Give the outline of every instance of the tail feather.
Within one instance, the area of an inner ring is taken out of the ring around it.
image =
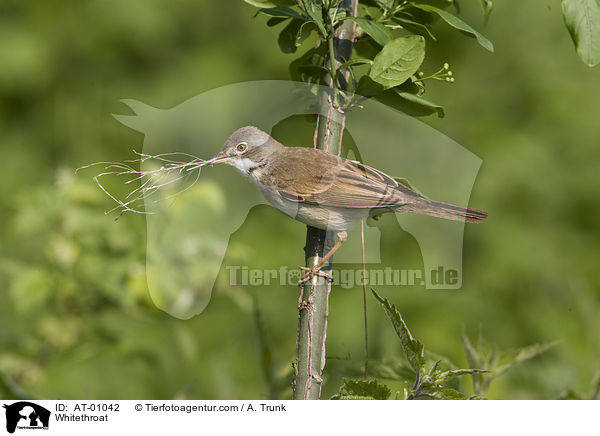
[[[482,221],[488,216],[487,212],[481,210],[463,207],[437,201],[420,198],[417,202],[405,207],[404,209],[415,213],[452,220],[469,222],[474,223],[478,223]]]

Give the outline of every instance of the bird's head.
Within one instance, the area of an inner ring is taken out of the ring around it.
[[[264,166],[267,162],[268,157],[278,148],[283,147],[268,134],[258,128],[251,126],[246,126],[235,131],[226,141],[218,154],[208,161],[211,164],[222,163],[226,163],[233,166],[245,175],[249,175],[254,169]]]

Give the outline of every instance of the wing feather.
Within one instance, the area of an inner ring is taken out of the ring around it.
[[[302,180],[278,177],[277,189],[280,195],[288,200],[319,205],[323,207],[356,208],[376,209],[381,208],[394,208],[413,203],[420,196],[415,192],[386,174],[378,170],[358,162],[344,159],[313,149],[306,149],[300,156],[296,148],[294,159],[304,174],[311,175]]]

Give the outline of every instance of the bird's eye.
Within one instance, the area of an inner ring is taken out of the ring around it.
[[[238,144],[237,144],[236,148],[238,152],[244,152],[247,148],[247,144],[243,142]]]

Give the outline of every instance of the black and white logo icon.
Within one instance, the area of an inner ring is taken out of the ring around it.
[[[14,433],[16,429],[48,429],[51,412],[45,408],[34,403],[25,401],[21,401],[8,405],[2,405],[6,410],[6,429],[10,434]]]

